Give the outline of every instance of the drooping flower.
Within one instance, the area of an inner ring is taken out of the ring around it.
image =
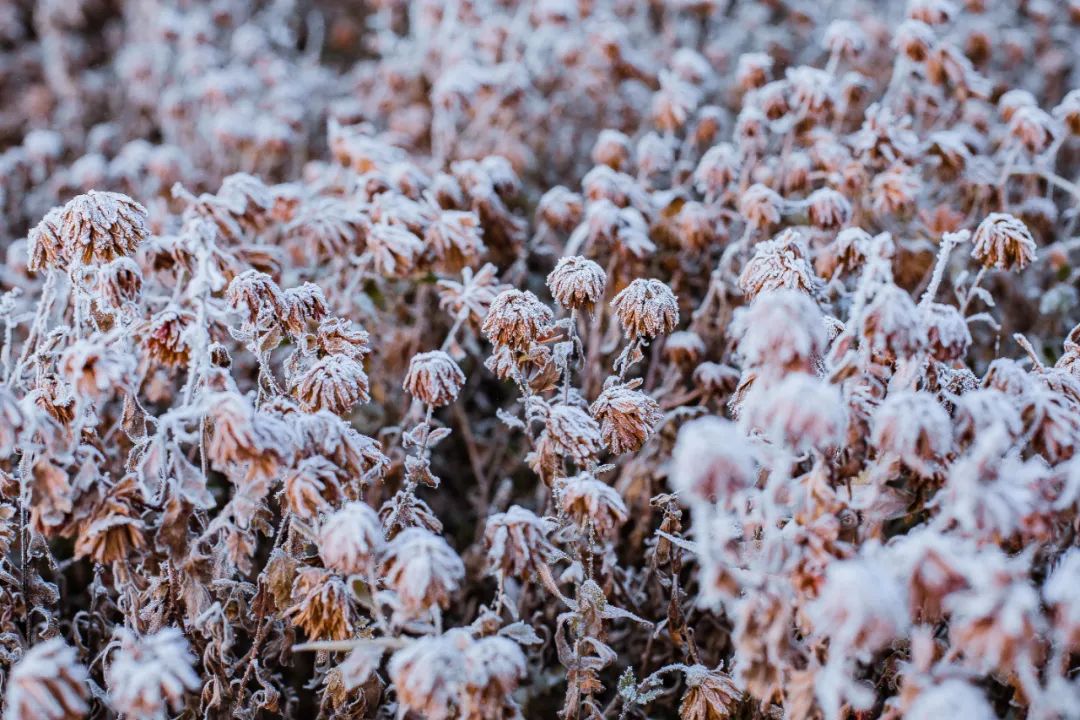
[[[450,404],[455,400],[465,382],[465,376],[453,359],[445,352],[438,350],[416,354],[412,358],[402,387],[411,395],[425,404],[438,407]]]
[[[157,720],[165,718],[169,712],[176,713],[184,706],[184,694],[201,686],[193,666],[195,659],[182,632],[174,627],[167,627],[153,634],[139,637],[127,629],[119,631],[119,648],[113,656],[106,673],[109,687],[109,703],[118,712],[137,720]]]

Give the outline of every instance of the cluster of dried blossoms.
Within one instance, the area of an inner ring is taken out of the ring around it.
[[[1080,338],[1076,261],[1080,240],[1080,2],[958,0],[646,3],[603,0],[336,3],[221,0],[210,4],[45,0],[0,6],[0,89],[14,101],[0,113],[0,508],[0,695],[4,720],[63,720],[82,717],[559,718],[1070,718],[1080,706]]]

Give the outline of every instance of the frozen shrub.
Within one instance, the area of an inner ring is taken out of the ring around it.
[[[1080,242],[1080,2],[958,0],[403,2],[21,2],[0,4],[0,338],[0,687],[4,720],[200,718],[681,718],[1074,718],[1080,705],[1080,598],[1075,531],[1080,513]]]

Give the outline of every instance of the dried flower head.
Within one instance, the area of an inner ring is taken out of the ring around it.
[[[745,437],[734,423],[724,418],[711,416],[691,421],[681,428],[673,451],[669,482],[682,496],[693,502],[730,504],[735,501],[736,495],[754,484],[756,477],[755,462]]]
[[[377,514],[371,507],[362,502],[355,501],[347,503],[324,519],[319,529],[319,555],[328,568],[344,574],[354,574],[369,577],[373,572],[385,541],[382,527]]]
[[[991,213],[980,223],[972,237],[973,247],[971,256],[987,265],[1000,269],[1021,270],[1035,259],[1036,245],[1029,230],[1021,220],[1007,213]]]
[[[674,330],[679,323],[679,309],[677,300],[670,288],[659,280],[638,278],[634,280],[613,298],[611,305],[622,326],[624,334],[631,339],[639,338],[651,339]]]
[[[414,397],[427,405],[439,407],[452,403],[457,397],[465,381],[465,375],[453,360],[445,351],[438,350],[416,354],[411,358],[406,376],[402,387]]]
[[[489,572],[502,574],[524,580],[542,564],[546,563],[548,557],[556,552],[548,537],[556,525],[551,519],[541,517],[517,505],[513,505],[506,512],[493,514],[487,518],[484,533],[487,567]]]
[[[582,528],[591,528],[602,537],[609,538],[625,523],[629,516],[625,504],[616,490],[588,473],[584,473],[559,481],[556,491],[563,511]]]
[[[294,393],[306,411],[312,412],[325,409],[336,414],[347,414],[357,403],[369,401],[368,387],[368,378],[360,362],[345,354],[328,355],[314,363],[294,379]]]
[[[86,668],[78,662],[76,651],[59,637],[41,642],[30,648],[11,670],[6,684],[4,702],[4,720],[66,720],[84,717],[89,711],[89,695],[88,676]]]
[[[464,577],[464,566],[460,558],[442,537],[421,528],[407,528],[393,539],[386,548],[384,577],[387,585],[394,590],[403,611],[410,617],[416,617],[436,607],[445,608]]]
[[[603,269],[593,261],[580,256],[561,257],[547,279],[547,284],[555,300],[564,308],[589,312],[603,299],[606,279]]]
[[[552,317],[552,311],[540,302],[531,292],[509,289],[499,294],[491,304],[482,326],[483,332],[493,344],[506,346],[518,350],[524,350],[548,330]]]
[[[650,438],[656,425],[663,417],[658,403],[649,396],[635,388],[640,384],[640,379],[626,383],[615,383],[606,388],[590,407],[590,413],[600,424],[602,438],[605,445],[615,454],[636,451]]]
[[[354,601],[352,593],[341,577],[332,572],[314,567],[305,567],[298,572],[293,583],[292,592],[293,605],[285,611],[293,623],[302,628],[311,639],[343,640],[353,637],[358,619],[353,605]]]
[[[86,194],[75,197],[66,204],[60,214],[61,229],[60,236],[63,241],[63,255],[68,262],[85,264],[103,264],[122,256],[132,255],[148,234],[146,209],[128,196],[119,193],[91,191]]]
[[[119,646],[107,669],[110,705],[121,714],[142,720],[156,720],[168,717],[169,712],[177,713],[183,706],[185,693],[197,689],[200,685],[199,678],[192,667],[195,659],[188,649],[188,643],[181,631],[174,627],[167,627],[153,634],[140,637],[127,630],[120,631],[118,638]]]

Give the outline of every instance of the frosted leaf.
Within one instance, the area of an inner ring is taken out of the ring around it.
[[[343,685],[350,690],[358,688],[366,684],[369,678],[377,671],[382,659],[384,648],[374,643],[367,643],[358,646],[351,650],[337,668],[341,675]]]

